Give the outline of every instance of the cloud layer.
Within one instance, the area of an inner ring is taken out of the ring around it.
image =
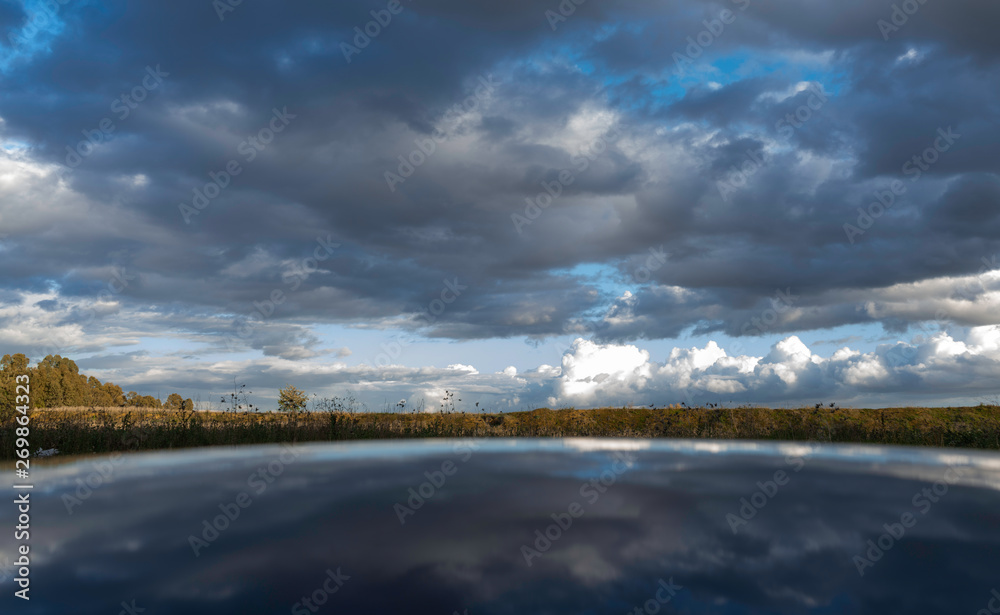
[[[81,368],[100,377],[114,377],[123,387],[147,390],[161,382],[181,382],[201,400],[210,403],[235,378],[257,390],[255,400],[274,398],[273,392],[290,381],[319,396],[352,396],[375,411],[404,399],[408,408],[437,412],[446,391],[458,391],[457,411],[520,410],[541,407],[583,407],[689,403],[806,405],[836,402],[844,406],[872,406],[996,402],[996,375],[1000,369],[1000,326],[973,327],[964,339],[955,339],[945,332],[929,332],[914,343],[881,344],[872,352],[861,352],[845,346],[823,357],[793,335],[778,341],[763,357],[728,351],[711,341],[703,347],[675,348],[667,356],[655,357],[647,350],[631,344],[600,344],[578,337],[557,366],[544,364],[522,371],[512,366],[494,373],[480,372],[474,365],[454,364],[438,368],[372,364],[349,365],[341,360],[314,362],[271,356],[258,359],[205,362],[189,356],[158,356],[142,352],[81,361]]]
[[[1000,8],[972,0],[921,4],[913,15],[893,15],[893,1],[799,4],[785,0],[584,3],[560,20],[558,3],[519,1],[496,6],[447,0],[407,3],[382,26],[371,20],[386,3],[290,7],[277,3],[244,4],[219,14],[211,3],[183,0],[160,6],[72,1],[49,13],[35,2],[0,10],[0,345],[4,351],[113,357],[157,339],[179,356],[225,355],[250,369],[269,360],[300,362],[318,373],[348,353],[376,355],[329,337],[326,326],[385,331],[443,340],[545,339],[580,334],[602,349],[694,335],[740,338],[872,325],[910,336],[932,321],[963,337],[1000,322],[1000,184],[997,88],[1000,48],[989,28]],[[714,393],[763,391],[774,401],[794,397],[810,386],[854,396],[902,385],[897,370],[875,370],[876,359],[830,357],[797,374],[795,386],[758,364],[746,376],[730,356],[695,379]],[[977,373],[957,370],[956,395],[980,390]],[[647,387],[681,387],[650,366]],[[584,347],[576,345],[571,369],[589,375]],[[608,349],[626,369],[638,360],[633,351]],[[555,396],[577,395],[571,382]]]

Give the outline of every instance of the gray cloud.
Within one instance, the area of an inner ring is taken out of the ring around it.
[[[992,286],[949,306],[934,281],[977,276],[981,261],[1000,251],[996,83],[1000,48],[988,27],[1000,9],[977,2],[926,3],[884,41],[877,20],[891,18],[892,1],[800,4],[784,0],[586,3],[553,30],[544,16],[550,4],[524,1],[502,6],[438,0],[410,4],[348,63],[341,48],[382,4],[291,7],[272,3],[243,5],[220,21],[209,3],[186,1],[157,6],[66,4],[58,15],[64,26],[46,48],[1,49],[0,168],[18,180],[0,188],[0,244],[5,263],[0,283],[15,303],[31,296],[42,311],[57,313],[71,348],[101,351],[117,340],[165,334],[183,320],[180,337],[221,347],[237,316],[281,289],[288,301],[240,344],[269,357],[304,360],[323,354],[316,325],[380,323],[437,338],[459,339],[558,336],[590,320],[600,341],[673,338],[687,331],[745,335],[743,326],[779,288],[793,288],[803,301],[772,325],[777,334],[877,321],[892,332],[942,317],[964,327],[998,323]],[[72,311],[101,293],[114,266],[134,273],[136,279],[113,299],[116,309],[149,314],[140,324],[120,321],[113,332],[79,321]],[[908,190],[852,244],[844,230],[896,179]],[[233,160],[243,169],[187,224],[178,210]],[[574,178],[520,234],[511,220],[565,171]],[[675,60],[724,8],[736,15],[681,73]],[[934,144],[940,128],[962,136],[916,179],[903,166]],[[453,277],[470,289],[429,326],[417,317]],[[315,252],[318,236],[340,246],[291,292],[286,276]],[[618,270],[631,295],[627,300],[589,277],[564,272],[590,264]],[[296,116],[260,150],[245,144],[267,126],[276,108]],[[669,258],[643,281],[634,276],[634,262],[660,246]],[[752,155],[766,158],[731,195],[718,189]],[[166,75],[134,108],[121,103],[148,75],[147,66]],[[793,129],[781,121],[809,104],[810,92],[823,92],[826,101]],[[384,181],[413,151],[421,161],[393,192]],[[0,34],[17,33],[25,21],[22,12],[6,7],[0,11]],[[107,118],[115,131],[91,148],[80,145]],[[67,148],[90,151],[66,174]],[[3,335],[14,350],[35,346],[9,331]],[[926,289],[903,301],[891,297],[906,285]],[[418,149],[435,135],[445,135],[429,154]]]

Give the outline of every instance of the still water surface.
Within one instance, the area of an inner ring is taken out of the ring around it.
[[[781,444],[587,439],[583,440],[356,443],[200,449],[57,462],[33,473],[31,598],[28,604],[11,596],[17,588],[9,577],[0,584],[2,613],[116,614],[133,605],[146,615],[246,613],[349,613],[506,614],[745,613],[974,614],[987,607],[1000,585],[1000,455],[951,450]],[[14,505],[0,505],[0,562],[13,556]]]

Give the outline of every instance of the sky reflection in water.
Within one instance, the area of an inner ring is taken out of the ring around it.
[[[300,601],[315,594],[326,600],[317,613],[523,614],[528,613],[667,613],[974,613],[986,607],[1000,580],[1000,456],[950,450],[660,441],[571,440],[567,441],[479,441],[477,450],[451,441],[297,446],[297,458],[275,446],[130,455],[114,467],[113,479],[74,504],[68,498],[105,457],[94,457],[35,471],[32,516],[32,601],[14,600],[12,580],[0,582],[0,605],[16,605],[22,613],[118,613],[131,600],[146,613],[311,613]],[[907,512],[915,522],[861,577],[856,558]],[[203,522],[233,509],[241,491],[249,505],[195,556],[191,535],[205,540]],[[408,490],[430,480],[445,483],[408,515]],[[554,524],[553,513],[573,522],[542,552],[537,533]],[[658,590],[669,583],[682,587],[664,606],[655,601]],[[959,479],[936,496],[932,484],[943,480],[950,464]],[[741,499],[765,504],[748,521],[740,516]],[[342,587],[324,596],[323,583],[340,569]],[[13,505],[0,506],[0,525],[14,527]],[[13,555],[10,531],[0,543],[0,561]]]

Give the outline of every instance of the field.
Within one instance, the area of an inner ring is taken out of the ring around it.
[[[32,411],[30,443],[31,450],[57,448],[62,455],[262,443],[417,438],[502,437],[621,437],[786,440],[863,443],[972,448],[1000,450],[1000,406],[981,406],[958,408],[831,409],[703,408],[605,408],[589,410],[566,409],[492,414],[446,413],[442,414],[317,412],[279,413],[251,413],[168,411],[143,408],[62,408]],[[0,429],[0,459],[13,459],[15,426],[9,418]]]

